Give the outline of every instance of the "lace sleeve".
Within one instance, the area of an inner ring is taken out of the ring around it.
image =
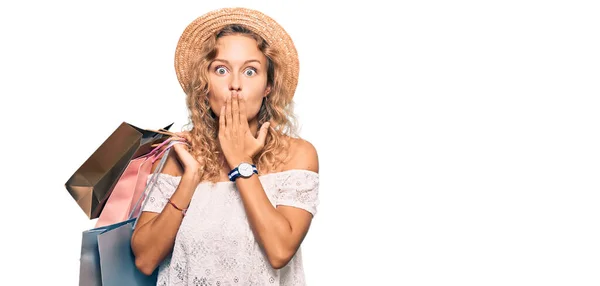
[[[301,208],[309,212],[314,216],[316,214],[319,203],[319,199],[318,195],[319,189],[319,174],[311,171],[299,170],[295,170],[288,173],[283,179],[279,189],[276,205],[283,205]]]
[[[177,188],[179,184],[179,177],[172,176],[163,174],[158,174],[156,182],[153,186],[148,186],[150,187],[146,190],[150,195],[146,199],[146,201],[142,211],[154,212],[158,213],[162,212],[163,209],[167,203],[167,201],[173,194]],[[148,185],[152,176],[150,175],[147,180]]]

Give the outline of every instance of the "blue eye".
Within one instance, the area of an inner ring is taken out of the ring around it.
[[[226,74],[227,73],[227,69],[223,66],[217,66],[215,70],[217,74],[222,75]]]
[[[253,68],[249,68],[245,70],[244,73],[247,76],[252,76],[256,74],[256,70]]]

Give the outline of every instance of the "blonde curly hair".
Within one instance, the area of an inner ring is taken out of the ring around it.
[[[214,183],[218,181],[222,167],[225,162],[223,154],[219,149],[218,130],[218,119],[210,107],[208,98],[210,87],[210,83],[208,79],[208,68],[217,55],[216,43],[219,38],[228,35],[246,35],[256,40],[259,50],[267,57],[267,84],[271,87],[271,91],[264,99],[258,114],[258,129],[266,122],[270,122],[271,126],[268,131],[264,147],[252,158],[260,174],[275,171],[288,155],[289,142],[285,137],[298,137],[297,119],[293,112],[292,92],[283,83],[282,66],[286,64],[282,62],[277,50],[270,48],[267,42],[260,36],[241,25],[229,25],[216,33],[205,42],[200,52],[192,61],[190,67],[190,80],[183,84],[186,95],[186,102],[189,112],[189,121],[186,125],[191,138],[191,146],[190,153],[196,158],[201,158],[200,174],[202,174],[201,181],[210,181]]]

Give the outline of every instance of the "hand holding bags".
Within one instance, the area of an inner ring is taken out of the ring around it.
[[[105,203],[119,178],[122,174],[131,159],[149,152],[153,143],[163,138],[163,134],[159,132],[141,129],[130,124],[123,122],[83,164],[71,177],[67,182],[65,186],[71,195],[90,219],[96,218],[100,215]],[[163,129],[167,130],[173,125],[171,124]]]

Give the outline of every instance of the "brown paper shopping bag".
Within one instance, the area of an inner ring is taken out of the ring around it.
[[[147,153],[152,149],[151,145],[164,140],[170,136],[165,132],[142,129],[128,123],[123,122],[75,172],[66,183],[65,187],[87,216],[91,219],[98,218],[112,190],[130,161],[139,156]],[[173,124],[172,123],[161,130],[169,130]]]

